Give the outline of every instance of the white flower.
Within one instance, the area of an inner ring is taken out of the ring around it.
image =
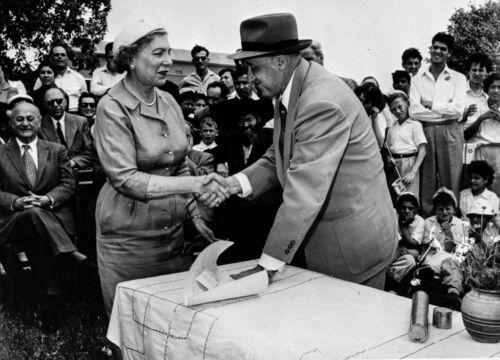
[[[420,279],[416,278],[413,278],[410,282],[411,286],[419,286],[421,283]]]

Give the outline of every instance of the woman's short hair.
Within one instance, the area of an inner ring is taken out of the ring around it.
[[[483,179],[487,180],[486,185],[491,185],[491,184],[493,180],[495,171],[494,170],[492,166],[487,162],[483,160],[476,160],[471,162],[467,169],[467,173],[470,179],[470,177],[474,174],[481,176]]]
[[[493,83],[495,81],[496,81],[500,80],[500,73],[496,72],[491,74],[483,81],[483,89],[486,93],[488,92],[490,87]]]
[[[114,59],[114,62],[116,66],[117,72],[122,73],[126,71],[130,71],[130,63],[134,56],[135,56],[147,46],[156,36],[161,35],[167,35],[168,33],[163,29],[159,29],[145,35],[132,44],[128,46],[121,46],[120,49],[117,49],[117,54]]]
[[[362,93],[366,101],[370,102],[374,106],[381,110],[385,107],[385,100],[384,96],[378,87],[374,83],[368,82],[357,87],[354,91],[359,98]]]
[[[78,100],[78,108],[81,108],[82,100],[86,98],[92,98],[97,106],[97,98],[93,93],[87,92],[85,92],[81,94]]]
[[[41,61],[38,67],[37,66],[36,74],[39,75],[43,67],[49,67],[54,73],[55,75],[55,70],[53,66],[49,60],[50,59],[45,59]]]

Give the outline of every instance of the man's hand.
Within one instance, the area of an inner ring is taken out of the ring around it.
[[[11,208],[15,211],[20,211],[26,209],[31,208],[35,206],[33,203],[35,200],[33,196],[22,196],[24,197],[20,197],[15,200]]]
[[[463,116],[465,119],[470,116],[476,113],[477,111],[477,105],[475,104],[471,104],[465,111]]]
[[[414,180],[416,176],[416,172],[411,171],[403,178],[403,182],[406,184],[411,184]]]
[[[234,176],[231,176],[226,179],[226,185],[230,195],[233,195],[238,194],[242,192],[241,184],[240,183]]]
[[[30,192],[31,196],[33,199],[32,204],[35,206],[43,208],[49,208],[51,204],[51,202],[50,198],[46,195],[42,195],[40,196]]]
[[[219,163],[218,165],[217,163],[216,171],[218,174],[225,178],[228,176],[228,171],[227,166],[223,163]]]
[[[481,120],[484,120],[490,118],[492,119],[500,122],[500,112],[497,110],[490,110],[480,116]]]
[[[430,110],[432,110],[432,105],[433,105],[432,101],[428,101],[423,99],[422,98],[420,102],[421,104],[421,105]]]
[[[201,187],[199,192],[202,194],[198,199],[200,201],[206,206],[212,208],[220,205],[223,201],[227,199],[230,195],[227,189],[227,184],[226,179],[219,175],[215,173],[211,173],[203,178]]]

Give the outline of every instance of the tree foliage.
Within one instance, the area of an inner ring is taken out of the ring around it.
[[[93,45],[101,40],[107,31],[107,16],[110,10],[110,0],[1,0],[0,9],[0,63],[9,66],[18,71],[24,72],[28,71],[29,53],[34,54],[36,59],[47,53],[53,41],[63,41],[70,46],[82,49],[82,53],[93,49]]]
[[[477,52],[484,53],[490,56],[497,65],[497,69],[500,69],[499,63],[500,57],[495,55],[500,44],[500,2],[490,0],[481,5],[477,6],[471,4],[466,10],[462,8],[455,11],[449,20],[448,31],[455,39],[455,48],[449,62],[450,67],[463,72],[467,72],[467,58],[472,54]]]

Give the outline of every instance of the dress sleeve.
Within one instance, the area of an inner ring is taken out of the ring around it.
[[[152,175],[139,170],[136,161],[136,147],[128,113],[125,107],[109,96],[105,96],[99,103],[97,110],[95,125],[95,144],[101,164],[109,182],[116,190],[124,195],[137,200],[146,201],[148,184]]]

